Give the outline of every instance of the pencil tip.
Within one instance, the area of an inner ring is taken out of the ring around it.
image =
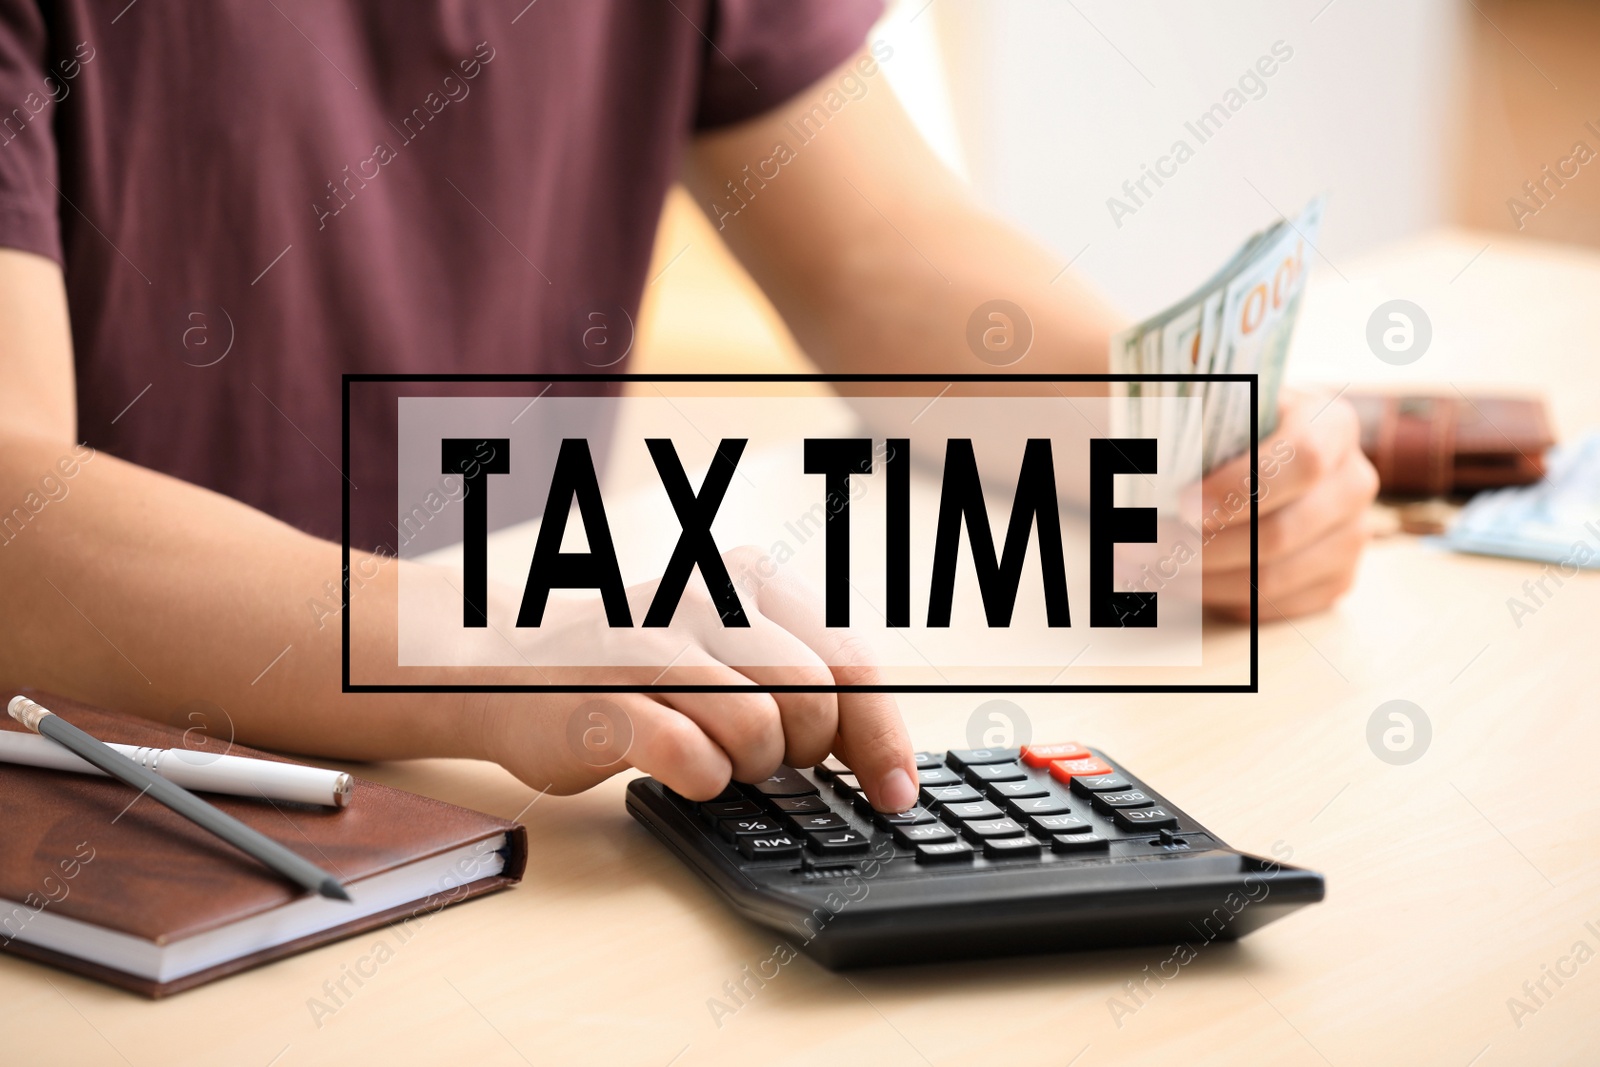
[[[323,882],[319,888],[320,895],[330,898],[350,902],[352,898],[342,885],[330,877]]]

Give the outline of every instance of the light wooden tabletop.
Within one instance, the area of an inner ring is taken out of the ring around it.
[[[0,957],[0,1063],[291,1064],[319,1063],[766,1064],[1444,1064],[1596,1063],[1600,1041],[1600,791],[1596,789],[1599,577],[1571,578],[1518,626],[1505,605],[1539,565],[1452,555],[1398,535],[1373,545],[1353,595],[1329,614],[1263,628],[1260,695],[1018,697],[1036,737],[1096,742],[1239,848],[1281,855],[1326,874],[1329,898],[1230,945],[1209,945],[1174,978],[1136,1002],[1125,988],[1173,954],[1170,947],[833,974],[800,957],[737,1002],[724,989],[773,955],[776,937],[739,920],[625,813],[620,778],[576,798],[540,797],[496,767],[444,760],[359,768],[368,777],[527,823],[532,859],[521,887],[443,912],[402,945],[392,931],[371,932],[155,1004],[33,963]],[[1600,424],[1600,345],[1589,320],[1600,285],[1600,256],[1447,233],[1321,274],[1306,308],[1295,360],[1298,375],[1340,384],[1399,381],[1363,344],[1366,316],[1381,301],[1400,295],[1425,307],[1434,322],[1433,352],[1404,373],[1437,381],[1531,385],[1549,390],[1563,436]],[[1380,703],[1412,700],[1431,721],[1431,744],[1412,764],[1389,765],[1368,748],[1367,723]],[[919,747],[959,746],[979,697],[908,697],[902,702]],[[312,1009],[346,970],[370,974],[330,1016]]]

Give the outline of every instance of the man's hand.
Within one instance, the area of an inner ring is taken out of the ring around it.
[[[1376,473],[1359,448],[1359,427],[1354,410],[1347,402],[1285,390],[1281,399],[1279,428],[1259,446],[1259,585],[1261,614],[1267,618],[1297,616],[1324,609],[1350,588],[1367,535],[1366,513],[1379,488]],[[1206,606],[1226,618],[1247,619],[1250,601],[1249,455],[1242,455],[1214,471],[1201,483],[1203,528],[1208,539],[1203,548],[1203,598]]]
[[[544,669],[555,684],[709,685],[745,688],[709,693],[623,693],[492,697],[485,710],[482,757],[497,760],[533,787],[565,794],[585,789],[629,766],[645,771],[692,800],[715,797],[733,780],[756,782],[784,763],[804,768],[835,753],[856,772],[868,797],[880,811],[901,811],[917,803],[916,770],[909,739],[894,698],[886,694],[750,692],[748,686],[869,686],[880,682],[869,651],[847,631],[824,627],[821,600],[809,588],[782,575],[758,577],[759,553],[737,548],[723,555],[751,626],[732,629],[723,626],[701,582],[691,581],[671,628],[628,630],[622,640],[639,643],[626,649],[635,662],[668,663],[665,669],[616,668]],[[583,662],[583,655],[620,639],[598,612],[587,607],[553,623],[537,658],[543,662]],[[655,582],[628,590],[639,612],[654,594]]]

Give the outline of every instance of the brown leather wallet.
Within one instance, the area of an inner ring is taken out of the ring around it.
[[[1544,476],[1544,452],[1554,443],[1544,404],[1539,398],[1484,395],[1346,393],[1361,422],[1361,447],[1379,474],[1381,493],[1391,496],[1439,496],[1535,482]]]

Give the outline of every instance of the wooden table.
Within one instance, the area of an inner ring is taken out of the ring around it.
[[[1282,855],[1327,874],[1328,898],[1232,945],[1211,944],[1174,979],[1135,1001],[1126,989],[1172,954],[1162,947],[835,975],[801,958],[736,1003],[725,989],[774,953],[775,937],[736,918],[624,812],[620,778],[577,798],[539,798],[496,767],[444,760],[359,768],[371,778],[526,822],[533,858],[521,887],[438,915],[318,1026],[310,1002],[393,934],[374,931],[156,1004],[14,958],[0,958],[0,1063],[275,1064],[769,1064],[1434,1064],[1595,1063],[1600,1047],[1600,877],[1600,790],[1596,790],[1599,577],[1571,579],[1519,626],[1505,607],[1539,565],[1452,555],[1400,535],[1373,545],[1354,593],[1332,613],[1263,629],[1260,695],[1020,697],[1037,737],[1096,741],[1240,848]],[[1600,255],[1509,242],[1466,234],[1443,234],[1322,273],[1307,305],[1296,361],[1300,377],[1384,382],[1399,374],[1367,353],[1362,337],[1370,309],[1394,295],[1418,301],[1434,319],[1434,351],[1406,372],[1436,380],[1532,384],[1550,390],[1565,435],[1600,422],[1600,348],[1592,324]],[[1367,746],[1368,718],[1389,699],[1413,700],[1432,721],[1432,745],[1411,765],[1382,763]],[[960,745],[976,697],[906,698],[915,741],[928,748]],[[710,1000],[738,1009],[714,1020]],[[1534,1009],[1513,1019],[1511,997]]]

